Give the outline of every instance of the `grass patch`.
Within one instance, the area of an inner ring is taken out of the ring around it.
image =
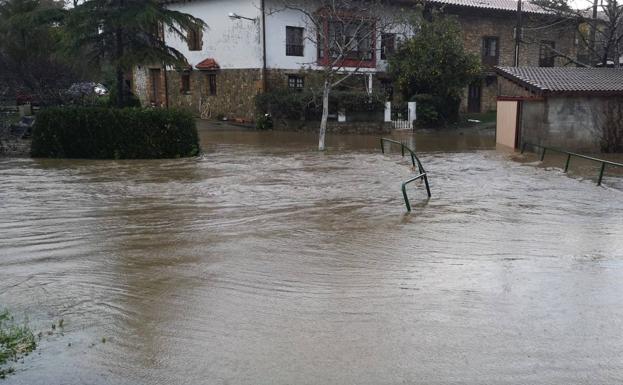
[[[22,323],[17,323],[9,312],[6,310],[0,313],[0,378],[5,378],[7,374],[13,373],[14,369],[7,364],[10,362],[14,362],[36,349],[36,341],[34,333],[28,326],[26,322]]]
[[[468,113],[463,115],[465,121],[466,120],[470,119],[474,120],[478,120],[482,123],[494,123],[496,120],[496,111],[489,111],[491,112],[479,113]]]

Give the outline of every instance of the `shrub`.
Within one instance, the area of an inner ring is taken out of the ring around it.
[[[271,114],[274,118],[297,119],[304,117],[310,120],[319,119],[322,112],[322,94],[311,91],[298,92],[286,90],[277,90],[256,95],[255,102],[257,111]],[[346,113],[353,112],[374,112],[383,111],[384,107],[385,95],[378,93],[369,94],[364,92],[342,91],[334,91],[330,94],[329,101],[329,109],[333,113],[339,110],[345,110]]]
[[[184,157],[197,155],[199,151],[199,142],[194,118],[188,113],[175,110],[153,109],[119,109],[83,107],[73,108],[54,108],[41,111],[37,116],[33,131],[31,156],[36,157],[110,159],[136,159]]]
[[[272,129],[273,127],[273,123],[270,114],[265,114],[263,115],[259,115],[256,119],[256,128],[262,130]]]

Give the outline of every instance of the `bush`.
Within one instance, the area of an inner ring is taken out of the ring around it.
[[[270,114],[263,114],[265,115],[261,115],[256,118],[256,128],[261,130],[265,130],[272,129],[273,127],[273,123]]]
[[[445,126],[449,123],[458,121],[459,117],[458,113],[460,102],[460,98],[450,97],[442,97],[429,94],[419,94],[412,97],[411,100],[417,102],[417,118],[419,126],[430,127],[436,127]]]
[[[44,110],[37,114],[33,134],[31,156],[36,157],[65,158],[119,159],[171,158],[193,156],[199,154],[199,142],[194,118],[188,113],[175,110],[153,109],[118,109],[87,107],[76,107],[74,108],[55,108]]]
[[[298,92],[286,90],[275,91],[258,94],[255,99],[256,108],[258,112],[271,114],[274,118],[295,119],[299,119],[303,117],[310,120],[319,119],[322,112],[322,96],[320,92],[315,93],[311,91]],[[330,93],[329,102],[329,109],[332,114],[339,110],[343,110],[347,113],[358,112],[376,112],[383,111],[384,107],[385,95],[378,93],[368,94],[364,92],[340,91],[335,90]]]

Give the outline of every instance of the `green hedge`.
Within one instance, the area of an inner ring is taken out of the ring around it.
[[[297,119],[301,117],[305,117],[309,119],[319,118],[322,112],[322,92],[318,92],[306,91],[300,92],[288,90],[278,90],[259,94],[255,98],[255,103],[257,111],[261,113],[269,113],[274,117],[278,118]],[[378,112],[384,110],[385,95],[378,93],[369,94],[364,92],[343,91],[335,90],[330,93],[329,102],[329,108],[330,112],[334,113],[339,110],[344,110],[347,112]]]
[[[43,110],[37,114],[33,132],[31,156],[36,157],[63,158],[123,159],[171,158],[193,156],[199,154],[199,141],[195,121],[192,115],[182,111],[158,109],[121,109],[86,107],[73,107],[71,108],[54,108]]]

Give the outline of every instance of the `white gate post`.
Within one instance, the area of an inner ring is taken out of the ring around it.
[[[413,129],[413,121],[416,120],[416,102],[408,102],[408,112],[409,128]]]
[[[341,109],[338,112],[338,122],[346,122],[346,114],[345,110]]]
[[[384,122],[391,122],[391,102],[387,101],[386,103],[385,101],[384,119]]]

